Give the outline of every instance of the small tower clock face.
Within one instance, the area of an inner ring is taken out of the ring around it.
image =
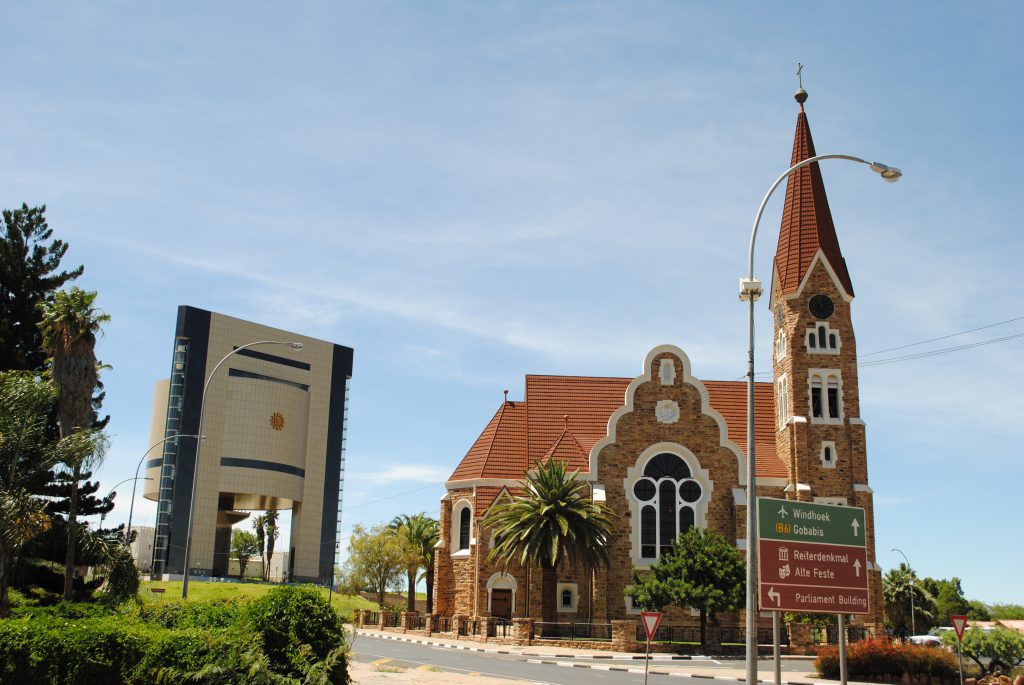
[[[828,319],[834,312],[834,303],[826,294],[817,294],[810,299],[809,304],[809,310],[812,316],[820,320]]]
[[[784,322],[784,313],[783,308],[781,305],[776,308],[776,325],[779,327],[783,326]]]

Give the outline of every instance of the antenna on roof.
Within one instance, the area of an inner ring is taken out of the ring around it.
[[[563,417],[564,424],[564,428],[567,432],[568,430],[568,426],[569,414],[565,414]]]
[[[808,98],[808,94],[804,89],[802,85],[802,73],[803,67],[802,63],[798,63],[798,67],[796,74],[798,77],[798,82],[799,86],[794,96],[796,100],[800,105],[802,112],[804,103]]]
[[[506,405],[508,402],[508,395],[509,391],[510,390],[506,389],[502,392],[504,392],[504,401]]]

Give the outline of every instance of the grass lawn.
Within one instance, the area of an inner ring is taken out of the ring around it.
[[[269,583],[255,582],[236,583],[222,582],[210,582],[190,580],[189,587],[189,599],[203,600],[236,597],[260,597],[278,585]],[[139,595],[143,600],[161,602],[180,601],[182,581],[145,581],[140,584]],[[347,620],[351,620],[356,609],[367,609],[376,610],[376,604],[357,596],[340,595],[334,592],[331,605]],[[162,588],[166,591],[159,595],[150,591],[154,588]],[[324,596],[328,596],[328,589],[322,589]]]

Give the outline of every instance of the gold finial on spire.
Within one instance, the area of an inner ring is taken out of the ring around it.
[[[802,112],[804,103],[808,99],[808,95],[802,85],[802,73],[803,67],[802,63],[798,63],[798,67],[796,74],[798,77],[798,81],[799,87],[794,96],[796,100],[800,105]]]

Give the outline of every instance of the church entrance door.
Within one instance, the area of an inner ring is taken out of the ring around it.
[[[491,608],[491,615],[499,618],[511,619],[512,607],[512,590],[508,589],[492,589]]]

